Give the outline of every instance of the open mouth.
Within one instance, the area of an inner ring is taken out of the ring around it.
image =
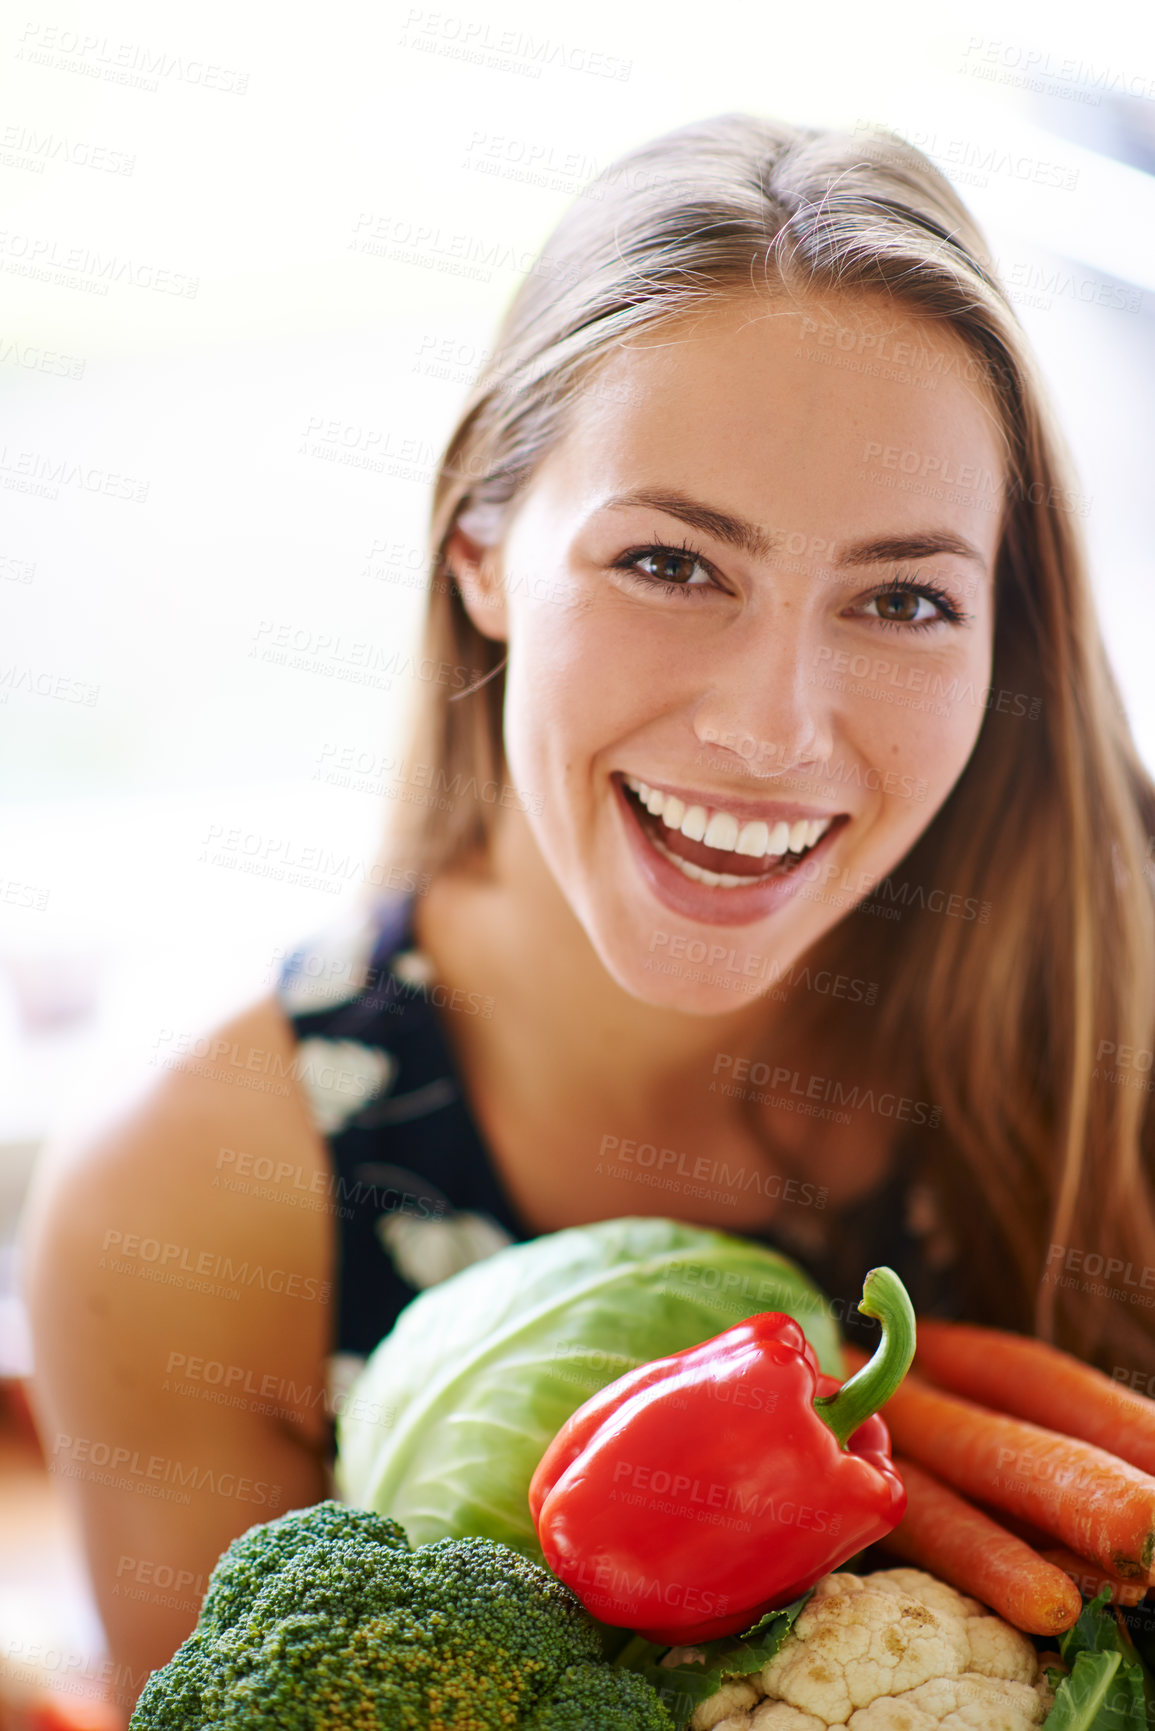
[[[627,804],[650,845],[686,877],[709,887],[726,889],[750,887],[789,877],[829,834],[847,821],[846,815],[772,824],[761,822],[742,824],[727,811],[704,806],[686,807],[683,802],[650,787],[636,777],[622,775],[618,778]]]

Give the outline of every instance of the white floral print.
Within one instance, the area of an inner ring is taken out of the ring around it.
[[[322,1134],[328,1136],[337,1133],[372,1100],[385,1093],[396,1078],[399,1063],[392,1053],[352,1040],[329,1040],[313,1037],[299,1042],[294,1070],[310,1098],[315,1123]]]
[[[439,1218],[422,1217],[398,1211],[378,1218],[376,1232],[402,1278],[420,1291],[435,1285],[466,1267],[495,1253],[513,1242],[511,1235],[489,1216],[471,1211],[458,1211]]]

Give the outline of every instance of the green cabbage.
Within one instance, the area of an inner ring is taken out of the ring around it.
[[[344,1501],[390,1516],[404,1526],[414,1546],[469,1534],[498,1540],[540,1560],[527,1500],[529,1481],[543,1452],[567,1418],[596,1391],[638,1365],[700,1343],[754,1313],[781,1310],[798,1319],[827,1374],[844,1375],[835,1320],[823,1295],[791,1261],[749,1240],[664,1219],[626,1218],[570,1229],[501,1250],[416,1297],[372,1355],[350,1394],[338,1423],[337,1490]]]

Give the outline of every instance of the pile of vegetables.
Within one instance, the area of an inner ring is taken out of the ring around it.
[[[590,1396],[628,1371],[713,1337],[732,1324],[763,1312],[783,1312],[800,1324],[823,1371],[840,1378],[844,1374],[837,1329],[824,1296],[793,1263],[760,1245],[726,1234],[662,1219],[626,1217],[559,1232],[505,1249],[424,1292],[406,1307],[365,1368],[338,1428],[337,1486],[343,1500],[388,1514],[403,1525],[415,1544],[470,1534],[492,1537],[540,1561],[543,1557],[526,1498],[537,1463],[562,1425]]]
[[[251,1529],[216,1566],[197,1630],[144,1691],[132,1731],[228,1731],[241,1725],[299,1731],[487,1731],[498,1725],[550,1731],[964,1731],[1138,1731],[1155,1720],[1155,1623],[1142,1603],[1155,1568],[1155,1406],[1051,1348],[994,1331],[927,1321],[915,1329],[908,1298],[891,1270],[871,1271],[860,1308],[883,1324],[874,1356],[841,1350],[828,1303],[796,1266],[753,1242],[667,1220],[608,1221],[505,1249],[420,1295],[370,1359],[355,1399],[339,1426],[338,1488],[343,1499]],[[874,1543],[907,1566],[870,1570]]]

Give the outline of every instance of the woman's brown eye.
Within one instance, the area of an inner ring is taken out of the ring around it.
[[[655,567],[652,574],[662,579],[677,583],[689,580],[698,562],[696,556],[678,552],[655,552],[645,556]]]
[[[909,622],[916,617],[922,597],[909,591],[897,590],[877,596],[876,601],[880,617],[901,622]]]

